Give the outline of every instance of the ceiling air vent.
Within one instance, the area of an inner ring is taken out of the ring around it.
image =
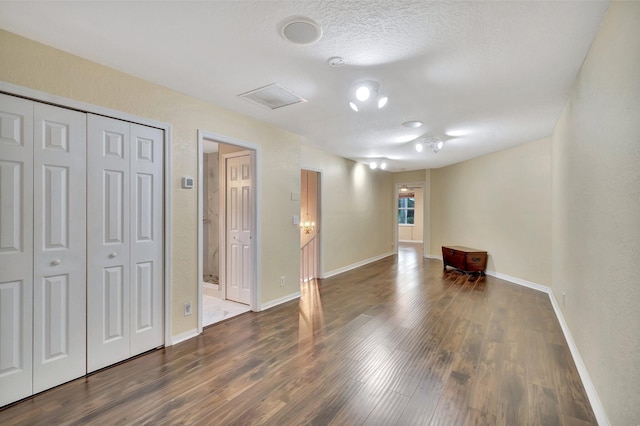
[[[278,84],[274,83],[239,95],[237,96],[272,110],[299,103],[307,102],[305,99],[301,98]]]

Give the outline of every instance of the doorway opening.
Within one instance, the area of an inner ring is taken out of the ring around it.
[[[256,150],[246,146],[223,142],[220,138],[210,138],[200,135],[199,141],[198,230],[199,253],[198,258],[198,301],[199,307],[198,332],[202,332],[202,327],[216,323],[251,310],[256,310],[257,235],[256,228]]]
[[[396,184],[395,202],[396,216],[395,235],[396,247],[399,251],[399,244],[416,244],[424,246],[425,222],[425,201],[424,184],[419,183]]]
[[[300,272],[301,282],[307,282],[314,279],[321,278],[320,255],[320,195],[321,173],[316,171],[302,169],[301,174],[300,219],[300,245],[301,249],[300,264]]]

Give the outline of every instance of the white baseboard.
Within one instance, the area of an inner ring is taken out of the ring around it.
[[[301,297],[301,295],[300,291],[296,292],[288,295],[266,303],[265,304],[261,304],[259,308],[259,311],[263,311],[287,302]]]
[[[433,254],[424,254],[423,257],[426,258],[437,260],[438,260],[442,261],[443,259],[441,255]]]
[[[573,359],[579,374],[598,423],[601,426],[608,426],[610,424],[605,411],[577,347],[559,305],[551,288],[547,286],[493,271],[487,270],[485,274],[499,278],[529,288],[547,293],[570,350]]]
[[[423,243],[423,240],[398,240],[399,243]]]
[[[550,294],[553,292],[550,287],[533,282],[497,272],[495,271],[487,270],[484,272],[488,275],[514,283],[519,285]]]
[[[349,271],[368,264],[379,260],[395,254],[395,251],[393,251],[358,262],[324,273],[323,278],[327,278]]]
[[[197,329],[193,329],[186,332],[182,333],[178,335],[172,336],[170,344],[164,346],[171,346],[190,339],[199,335],[199,334]]]
[[[568,344],[571,353],[584,386],[598,424],[601,426],[609,426],[610,424],[603,406],[588,373],[587,369],[577,347],[554,294],[549,287],[549,297],[554,310]]]

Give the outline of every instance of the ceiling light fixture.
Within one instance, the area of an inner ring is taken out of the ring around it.
[[[379,84],[377,81],[369,80],[364,80],[353,85],[351,89],[349,105],[351,109],[357,112],[373,104],[379,109],[383,108],[388,104],[389,98],[385,95],[379,94]]]
[[[386,170],[388,165],[386,159],[378,158],[379,159],[374,159],[370,161],[369,160],[368,166],[369,164],[370,169],[375,170],[375,169]]]
[[[407,185],[403,184],[400,189],[400,192],[408,192],[409,188],[408,189]]]
[[[428,138],[427,142],[430,147],[434,153],[438,153],[443,147],[444,146],[444,142],[440,139],[436,137]]]
[[[356,99],[362,102],[367,101],[370,97],[372,89],[365,85],[361,85],[363,86],[358,87],[356,91]]]
[[[437,137],[428,137],[426,138],[420,138],[416,143],[415,148],[417,152],[422,152],[424,149],[424,145],[427,145],[434,153],[438,153],[442,149],[444,145],[444,141]]]
[[[423,122],[415,120],[409,120],[411,121],[406,121],[401,124],[403,127],[408,128],[418,128],[423,126]]]

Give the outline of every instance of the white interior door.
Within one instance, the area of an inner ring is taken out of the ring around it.
[[[130,123],[105,117],[88,114],[88,140],[87,157],[88,161],[87,228],[87,307],[89,314],[87,318],[87,371],[91,372],[128,358],[130,353],[130,192]]]
[[[250,294],[252,274],[252,234],[252,196],[251,155],[245,154],[226,158],[226,229],[227,233],[226,244],[226,298],[235,301],[246,304],[250,303]]]
[[[132,270],[130,299],[131,303],[131,357],[162,345],[164,341],[163,302],[163,234],[162,197],[163,130],[131,124],[131,156],[132,160],[131,177],[131,260]]]
[[[33,314],[32,310],[33,296],[33,102],[0,94],[0,406],[4,405],[32,394],[32,328]]]
[[[86,151],[86,114],[79,112],[34,102],[34,226],[33,363],[33,392],[36,393],[86,374]]]

